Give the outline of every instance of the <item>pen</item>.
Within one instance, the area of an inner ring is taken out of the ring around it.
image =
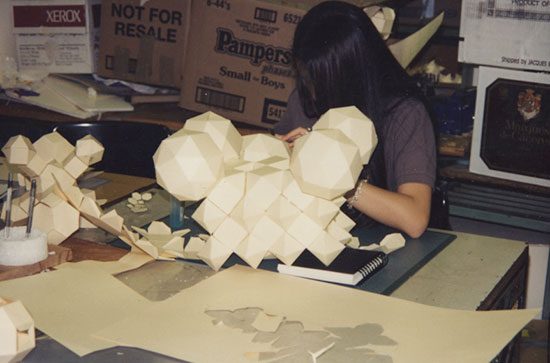
[[[8,175],[7,189],[6,193],[6,205],[5,212],[6,210],[5,219],[5,238],[7,239],[9,236],[9,230],[11,223],[11,212],[13,181],[12,175],[11,171]]]
[[[33,212],[36,193],[36,178],[31,181],[30,195],[29,199],[28,216],[26,228],[26,234],[25,236],[27,239],[30,235],[32,229],[33,217]]]

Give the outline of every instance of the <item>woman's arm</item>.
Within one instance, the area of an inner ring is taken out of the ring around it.
[[[405,183],[400,185],[395,193],[367,183],[362,183],[355,192],[356,201],[353,196],[347,200],[352,203],[353,207],[375,220],[404,232],[414,238],[419,237],[426,229],[429,221],[431,201],[432,189],[429,185],[421,183]]]

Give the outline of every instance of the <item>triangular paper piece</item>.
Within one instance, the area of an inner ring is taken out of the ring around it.
[[[285,235],[277,242],[270,247],[270,252],[274,255],[286,265],[291,265],[299,256],[305,249],[304,246],[289,235],[285,233]]]
[[[324,231],[320,233],[314,242],[308,246],[308,250],[320,260],[323,264],[328,265],[332,262],[345,247],[344,245],[340,243],[333,237]]]
[[[208,199],[203,200],[192,215],[192,218],[200,224],[204,229],[210,233],[213,233],[227,216],[225,213],[207,198]]]
[[[206,263],[213,269],[217,271],[229,257],[233,251],[228,247],[222,243],[212,236],[208,240],[205,244],[203,248],[197,255],[198,257]]]

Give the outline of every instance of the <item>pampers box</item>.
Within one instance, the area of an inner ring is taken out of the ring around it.
[[[12,0],[13,30],[16,40],[16,53],[19,70],[42,70],[52,73],[91,73],[95,71],[96,60],[99,43],[99,31],[101,0]]]
[[[286,109],[287,99],[294,86],[291,52],[291,46],[295,28],[306,10],[255,0],[193,0],[192,5],[192,19],[184,65],[184,79],[182,83],[180,106],[198,112],[212,111],[232,120],[266,127],[270,127],[280,120]]]

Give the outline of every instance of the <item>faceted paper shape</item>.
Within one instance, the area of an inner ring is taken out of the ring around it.
[[[71,155],[66,161],[64,165],[64,170],[68,173],[75,179],[79,178],[86,170],[88,168],[88,164],[84,163],[80,158],[75,155]]]
[[[244,226],[247,231],[251,230],[259,219],[263,216],[265,212],[259,205],[255,203],[254,199],[249,197],[246,195],[237,205],[233,210],[230,215],[233,218],[238,221]]]
[[[29,163],[29,162],[35,154],[35,150],[30,140],[26,137],[21,135],[17,135],[10,138],[6,143],[2,149],[2,151],[6,157],[6,161],[10,164],[17,165],[25,165]]]
[[[23,207],[22,202],[24,198],[20,197],[18,198],[14,198],[12,201],[11,213],[10,215],[11,223],[19,222],[25,220],[28,216],[26,211],[27,207]],[[6,203],[2,203],[2,210],[1,217],[5,222],[6,216]]]
[[[256,205],[263,211],[267,210],[271,205],[281,194],[281,183],[277,177],[281,172],[280,170],[268,167],[264,167],[247,173],[246,174],[246,199],[253,200]]]
[[[358,146],[340,131],[329,129],[310,132],[297,140],[291,157],[290,168],[302,191],[309,194],[330,200],[342,195],[353,188],[362,169]]]
[[[239,243],[243,241],[248,234],[248,232],[244,226],[237,220],[231,217],[226,217],[222,222],[216,230],[213,235],[217,240],[225,245],[229,248],[233,250],[236,248]]]
[[[286,230],[301,212],[295,205],[288,201],[285,197],[281,195],[273,202],[267,211],[267,215],[271,217],[275,221],[282,227]]]
[[[339,242],[333,237],[323,230],[317,237],[313,243],[308,246],[308,250],[316,257],[325,265],[329,265],[338,255],[345,247],[342,243]]]
[[[341,211],[335,216],[334,221],[336,223],[344,229],[349,232],[356,224],[351,218],[344,213],[344,212]]]
[[[212,202],[207,197],[197,208],[191,217],[200,224],[208,233],[212,234],[219,226],[222,222],[227,216],[217,205]]]
[[[28,163],[25,165],[19,165],[19,169],[29,177],[35,177],[41,174],[47,165],[48,163],[39,153],[35,153]]]
[[[243,136],[243,141],[241,153],[241,159],[254,162],[260,161],[275,156],[289,159],[289,149],[286,143],[269,134],[252,134]]]
[[[186,130],[181,130],[162,141],[153,157],[155,166],[157,182],[180,201],[188,200],[195,201],[204,198],[211,190],[222,176],[224,171],[223,154],[208,134]]]
[[[13,363],[22,361],[25,356],[35,347],[35,331],[33,319],[20,301],[15,301],[11,302],[0,298],[0,362],[5,363]]]
[[[362,164],[367,164],[378,142],[376,131],[372,121],[354,106],[335,108],[329,110],[324,114],[320,118],[313,126],[313,130],[334,129],[338,129],[350,139],[358,146]]]
[[[309,205],[304,211],[305,215],[306,214],[320,225],[324,230],[327,226],[339,212],[339,207],[330,201],[320,198],[315,198],[314,202]]]
[[[80,222],[79,219],[79,211],[74,208],[67,202],[59,198],[58,200],[54,202],[50,199],[48,200],[49,206],[42,202],[35,206],[33,216],[34,224],[38,229],[47,234],[48,244],[58,245],[72,234],[78,230]]]
[[[294,221],[292,221],[288,229],[287,228],[287,233],[293,237],[305,247],[307,247],[315,241],[318,236],[323,230],[319,224],[318,224],[304,213],[299,214]]]
[[[282,238],[270,247],[269,251],[285,264],[290,266],[299,256],[306,248],[289,234],[285,233]]]
[[[91,135],[87,135],[76,142],[76,156],[84,163],[89,166],[98,162],[103,158],[104,152],[104,146],[96,139]]]
[[[329,223],[326,229],[326,232],[333,237],[339,242],[343,244],[347,244],[350,240],[352,237],[352,235],[335,221],[333,219],[333,221]]]
[[[242,144],[242,137],[238,131],[229,120],[212,112],[207,112],[186,120],[185,124],[183,128],[187,130],[202,132],[209,134],[214,142],[223,153],[225,161],[239,158]]]
[[[42,196],[52,191],[54,186],[58,183],[60,188],[62,189],[68,188],[72,186],[76,183],[75,179],[63,168],[55,164],[48,164],[37,179],[37,193]]]
[[[244,188],[245,188],[246,175],[244,172],[232,171],[228,174],[227,174],[222,178],[218,182],[208,195],[208,199],[218,207],[222,211],[226,214],[230,214],[231,212],[243,197],[245,192]]]
[[[294,178],[287,186],[283,191],[283,196],[290,202],[302,211],[306,209],[311,204],[315,201],[315,196],[310,195],[303,192],[300,187],[297,181]]]
[[[217,271],[229,257],[233,252],[233,250],[223,243],[219,241],[212,235],[207,241],[202,249],[198,252],[197,256],[206,263],[213,269]]]
[[[265,256],[268,250],[264,243],[262,238],[253,235],[249,235],[235,248],[234,252],[251,267],[257,268]]]
[[[41,137],[34,143],[34,147],[37,153],[41,155],[47,162],[55,161],[59,163],[59,164],[63,164],[65,161],[75,150],[74,146],[69,143],[62,135],[56,132],[52,132]]]
[[[264,159],[258,162],[261,163],[261,164],[282,170],[288,170],[290,165],[288,157],[274,156]]]

